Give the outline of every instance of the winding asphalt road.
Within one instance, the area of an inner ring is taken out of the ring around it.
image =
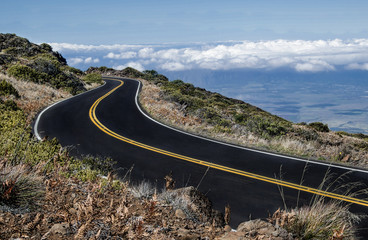
[[[106,156],[112,157],[117,163],[118,173],[123,175],[134,165],[130,180],[139,182],[143,179],[151,181],[160,189],[164,186],[164,176],[172,171],[178,187],[189,185],[199,186],[199,190],[206,194],[212,202],[215,209],[223,212],[225,204],[230,204],[232,212],[231,225],[235,228],[241,221],[258,218],[266,218],[280,207],[286,206],[290,208],[297,205],[309,204],[314,195],[325,196],[329,199],[339,199],[351,205],[351,211],[358,214],[368,214],[368,202],[364,193],[353,196],[344,196],[344,185],[350,183],[368,183],[368,171],[294,158],[221,143],[183,133],[167,127],[152,120],[141,110],[136,100],[140,84],[136,80],[105,78],[106,84],[99,88],[74,97],[49,107],[39,114],[34,127],[35,133],[39,138],[48,137],[56,137],[63,146],[71,146],[72,153],[79,156],[83,155]],[[360,225],[360,233],[365,237],[368,227],[368,222],[362,221]],[[321,185],[327,173],[329,179],[321,189]],[[355,193],[365,187],[359,186],[354,189]]]

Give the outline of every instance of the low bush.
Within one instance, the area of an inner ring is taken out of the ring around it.
[[[235,114],[234,118],[236,123],[246,126],[248,130],[249,131],[258,135],[266,138],[270,137],[281,136],[285,135],[287,132],[291,130],[291,123],[285,121],[273,119],[268,118],[257,115],[239,114]]]
[[[161,74],[158,74],[158,72],[154,70],[146,70],[144,71],[143,72],[144,76],[143,74],[142,78],[149,81],[154,80],[155,83],[162,82],[168,82],[168,78],[165,76]]]
[[[349,136],[351,137],[355,137],[360,139],[367,140],[368,142],[368,136],[367,134],[359,133],[350,133],[342,131],[337,131],[336,133],[339,135]]]
[[[9,100],[3,101],[1,98],[0,101],[0,109],[3,111],[16,111],[21,109],[17,106],[17,105],[13,100]]]
[[[144,77],[144,74],[137,70],[133,68],[129,67],[126,68],[120,71],[120,75],[121,74],[128,77],[135,78],[140,78]]]
[[[0,80],[0,96],[7,96],[12,95],[16,97],[17,98],[21,97],[20,96],[17,90],[9,83],[5,80]]]
[[[88,84],[96,83],[98,84],[102,84],[103,82],[101,74],[95,73],[90,73],[86,75],[85,75],[82,80],[84,81]]]
[[[78,76],[83,76],[84,74],[85,73],[81,70],[73,67],[67,66],[63,66],[61,67],[62,71],[67,72],[69,72],[77,75]]]
[[[323,132],[329,132],[330,130],[327,124],[324,124],[320,122],[311,122],[313,123],[309,123],[308,126],[316,130],[316,131]]]
[[[53,87],[58,89],[62,88],[68,91],[74,95],[81,92],[85,90],[81,81],[71,74],[68,74],[60,70],[56,63],[54,65],[52,62],[46,61],[41,59],[31,67],[29,66],[17,64],[10,67],[7,71],[8,75],[21,80],[26,80],[34,82],[40,84],[49,84]]]
[[[314,129],[304,128],[297,128],[293,130],[296,136],[298,136],[307,141],[315,141],[319,139],[319,135],[318,134]]]
[[[7,70],[8,75],[17,79],[24,80],[28,80],[37,83],[45,83],[47,80],[47,74],[43,73],[40,73],[28,66],[17,64],[12,66]]]

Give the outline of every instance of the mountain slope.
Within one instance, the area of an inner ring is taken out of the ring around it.
[[[82,71],[68,66],[66,60],[57,52],[52,51],[51,46],[45,43],[38,45],[29,42],[27,39],[19,37],[14,34],[0,34],[0,71],[6,73],[10,76],[20,80],[24,80],[42,84],[46,84],[58,89],[64,89],[73,94],[80,92],[85,90],[83,82],[78,78],[84,74]]]

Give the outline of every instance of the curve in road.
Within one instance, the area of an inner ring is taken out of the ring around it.
[[[267,182],[286,187],[327,197],[334,199],[341,200],[346,202],[358,204],[364,206],[368,206],[368,201],[348,196],[325,191],[318,189],[308,187],[301,185],[288,182],[278,179],[267,177],[260,175],[244,171],[205,161],[185,156],[154,147],[133,140],[120,135],[111,130],[104,125],[100,122],[96,115],[96,109],[101,101],[103,100],[118,89],[123,86],[124,82],[122,80],[114,79],[120,83],[118,86],[111,90],[101,97],[94,102],[90,109],[89,114],[91,120],[100,130],[113,137],[117,139],[139,147],[165,155],[186,161],[227,172],[251,178],[262,181]],[[139,87],[138,87],[136,96],[138,95]]]

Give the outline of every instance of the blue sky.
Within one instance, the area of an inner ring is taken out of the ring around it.
[[[322,0],[302,0],[249,0],[206,1],[192,0],[178,1],[170,0],[100,1],[93,0],[85,1],[67,0],[61,1],[19,0],[1,2],[0,32],[11,32],[26,37],[35,42],[62,42],[82,44],[108,44],[123,43],[128,44],[167,43],[178,42],[183,43],[225,41],[232,40],[248,40],[252,41],[282,39],[295,40],[335,39],[368,38],[368,0],[336,0],[332,1]]]

